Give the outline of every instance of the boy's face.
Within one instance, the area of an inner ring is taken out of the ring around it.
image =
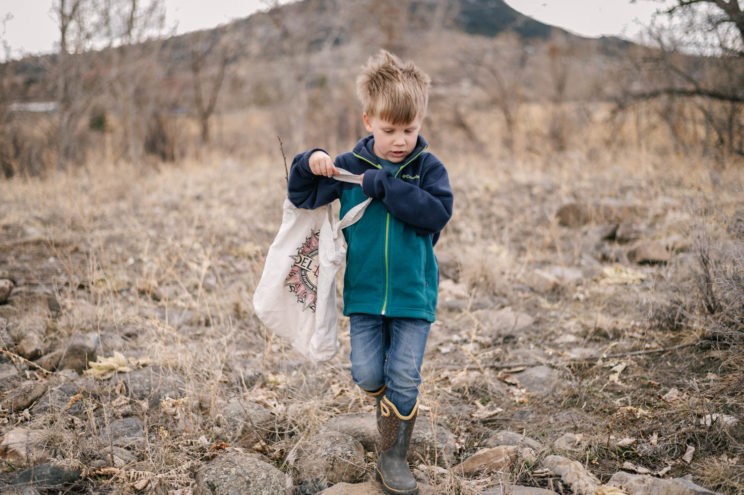
[[[368,115],[364,112],[363,119],[366,130],[374,135],[374,152],[378,157],[393,163],[399,163],[408,155],[412,152],[416,144],[421,126],[422,120],[419,116],[413,121],[407,124],[393,124],[380,118]]]

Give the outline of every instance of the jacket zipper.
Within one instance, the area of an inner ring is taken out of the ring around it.
[[[381,315],[385,315],[388,300],[389,286],[389,250],[390,218],[390,213],[386,211],[385,247],[384,253],[385,271],[385,286],[383,306],[382,305]],[[394,176],[396,179],[404,168],[421,155],[427,148],[426,145],[414,156],[400,167]],[[376,164],[369,160],[353,152],[354,156],[368,163],[376,168],[382,169],[381,164]]]

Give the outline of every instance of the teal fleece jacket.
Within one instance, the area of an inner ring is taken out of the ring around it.
[[[360,220],[343,231],[347,244],[346,267],[344,279],[344,315],[359,313],[424,319],[431,322],[435,320],[439,273],[433,247],[452,214],[453,196],[446,169],[434,155],[425,151],[427,142],[420,135],[412,153],[401,162],[401,166],[395,174],[383,170],[373,151],[374,140],[371,135],[358,142],[353,151],[337,156],[335,166],[364,176],[363,187],[312,174],[307,159],[318,148],[296,155],[290,169],[288,198],[296,207],[314,209],[340,198],[340,217],[368,197],[374,198]]]

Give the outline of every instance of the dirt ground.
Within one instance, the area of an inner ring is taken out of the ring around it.
[[[579,155],[486,162],[481,158],[458,156],[446,161],[455,194],[455,213],[436,248],[442,275],[437,323],[433,324],[423,370],[422,410],[445,425],[457,438],[455,463],[468,458],[498,430],[518,432],[541,443],[540,456],[558,452],[582,463],[604,483],[619,469],[668,477],[689,476],[700,485],[725,494],[744,493],[744,359],[736,338],[717,335],[700,307],[700,246],[734,246],[743,240],[731,227],[744,212],[744,169],[715,170],[698,163],[645,155],[593,162]],[[279,225],[285,184],[281,157],[246,163],[206,156],[203,161],[155,170],[121,166],[0,183],[0,277],[15,282],[10,301],[0,308],[8,328],[31,328],[42,320],[41,357],[63,348],[70,336],[91,331],[100,337],[99,357],[123,353],[131,367],[157,366],[173,371],[186,385],[186,396],[151,414],[145,425],[146,445],[123,472],[92,469],[96,449],[94,424],[137,406],[110,393],[84,397],[85,409],[78,417],[27,407],[0,411],[1,430],[23,427],[49,432],[46,449],[52,458],[82,469],[82,479],[63,493],[135,493],[138,479],[150,479],[145,491],[164,493],[193,486],[195,470],[219,447],[222,409],[236,393],[261,403],[280,418],[274,435],[244,446],[267,455],[281,470],[290,471],[292,447],[333,416],[373,409],[351,382],[348,361],[348,322],[341,320],[340,353],[328,363],[311,365],[263,328],[253,313],[251,299],[267,250]],[[0,388],[0,399],[8,399],[21,384],[55,380],[7,346],[0,362],[17,367]],[[476,493],[498,482],[492,475],[462,480],[450,473],[438,473],[428,481],[442,493]],[[524,462],[509,473],[511,481],[571,493],[569,488],[537,466]],[[9,482],[23,466],[5,460],[0,483]]]

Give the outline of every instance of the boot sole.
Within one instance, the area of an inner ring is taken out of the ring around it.
[[[418,495],[419,491],[417,486],[411,490],[398,490],[387,486],[381,475],[380,471],[376,467],[376,479],[382,484],[383,490],[386,494],[393,495]]]

